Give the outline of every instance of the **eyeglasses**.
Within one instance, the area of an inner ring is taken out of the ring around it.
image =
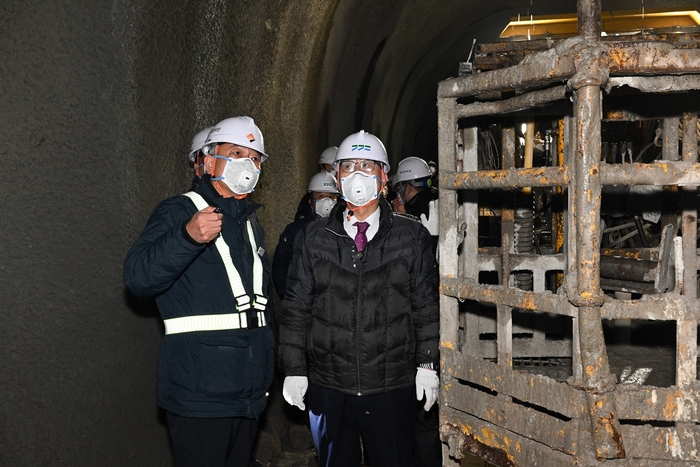
[[[376,168],[377,162],[370,160],[366,160],[343,160],[339,162],[339,171],[341,172],[348,173],[360,170],[366,173],[370,173]]]

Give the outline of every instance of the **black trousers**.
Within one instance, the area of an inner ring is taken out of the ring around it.
[[[428,412],[424,410],[425,398],[422,401],[418,401],[418,405],[416,414],[414,464],[415,467],[442,467],[442,444],[439,435],[439,420],[438,405],[437,401]]]
[[[168,425],[173,447],[174,467],[249,467],[252,449],[257,431],[257,420],[239,417],[223,418],[196,418],[179,416],[167,413]]]
[[[361,459],[360,436],[370,465],[380,467],[405,467],[413,464],[413,454],[416,401],[414,387],[366,396],[351,396],[309,384],[307,395],[311,431],[318,451],[320,467],[359,467]]]

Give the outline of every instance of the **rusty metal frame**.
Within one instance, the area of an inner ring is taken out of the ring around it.
[[[455,466],[465,450],[499,466],[572,465],[688,466],[700,463],[700,410],[697,403],[700,391],[696,373],[699,306],[697,295],[697,187],[700,182],[695,114],[683,114],[681,160],[674,160],[672,142],[664,150],[664,161],[648,164],[610,165],[600,162],[603,91],[625,85],[647,92],[696,90],[700,88],[700,50],[673,41],[656,43],[600,39],[600,0],[578,0],[580,37],[568,39],[547,50],[527,55],[519,64],[503,69],[445,80],[438,87],[438,132],[440,179],[441,372],[440,421],[445,465]],[[665,293],[649,294],[638,300],[616,300],[602,294],[600,283],[600,233],[601,186],[613,184],[622,185],[647,184],[677,187],[682,199],[681,236],[675,240],[676,287]],[[502,239],[499,251],[478,248],[478,189],[552,187],[567,189],[567,216],[557,222],[564,243],[554,256],[515,254],[512,250],[513,207],[505,205],[501,211]],[[560,119],[560,166],[525,169],[513,169],[514,131],[507,127],[503,133],[504,162],[502,170],[478,171],[476,119],[511,112],[524,111],[565,99],[572,95],[572,116]],[[609,369],[601,319],[673,320],[677,322],[676,385],[668,389],[617,383]],[[564,382],[513,370],[513,309],[567,316],[572,320],[573,376]],[[462,328],[469,327],[458,304],[464,300],[495,306],[496,363],[486,360],[481,349],[464,340]],[[535,287],[531,293],[511,286],[507,277],[518,268],[540,271],[563,270],[563,285],[556,294]],[[479,271],[498,271],[500,285],[479,284]],[[514,91],[519,95],[489,102],[458,103],[458,99],[478,99]],[[623,423],[619,420],[651,421],[653,425]],[[669,119],[669,128],[678,128],[678,119]]]

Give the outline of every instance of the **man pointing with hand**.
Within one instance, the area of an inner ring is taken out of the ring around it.
[[[270,322],[272,314],[268,308],[270,278],[263,233],[254,212],[261,206],[249,201],[247,197],[257,183],[261,163],[267,159],[260,130],[249,116],[224,119],[211,129],[201,150],[206,171],[195,190],[166,200],[156,207],[145,228],[128,253],[124,267],[124,282],[131,292],[138,296],[155,296],[165,329],[159,359],[157,401],[167,414],[175,467],[248,467],[257,429],[257,421],[267,403],[266,393],[272,381],[274,370],[274,340]]]

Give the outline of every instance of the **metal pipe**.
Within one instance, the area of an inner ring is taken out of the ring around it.
[[[519,111],[548,104],[560,100],[565,99],[569,91],[567,86],[560,86],[538,91],[534,91],[508,99],[492,102],[477,102],[465,105],[457,105],[457,118],[468,118],[486,115],[495,115]]]
[[[601,0],[578,0],[577,3],[578,25],[578,35],[588,39],[596,39],[600,37],[602,28]]]
[[[535,187],[564,186],[569,183],[568,167],[540,167],[529,169],[519,169],[467,172],[456,173],[447,171],[440,171],[440,187],[450,190],[469,189],[492,189],[519,188],[527,186]]]
[[[666,161],[647,164],[636,163],[630,164],[613,164],[601,166],[601,184],[606,185],[665,185],[696,186],[700,184],[700,164],[689,161]]]
[[[577,90],[574,101],[576,118],[578,147],[574,162],[577,185],[574,197],[575,211],[579,218],[576,237],[576,248],[578,271],[578,282],[575,297],[570,297],[578,306],[590,306],[602,304],[602,296],[599,283],[599,265],[600,259],[599,236],[599,224],[601,201],[601,187],[599,173],[599,163],[601,143],[601,111],[602,101],[600,89],[596,86],[585,86]]]

